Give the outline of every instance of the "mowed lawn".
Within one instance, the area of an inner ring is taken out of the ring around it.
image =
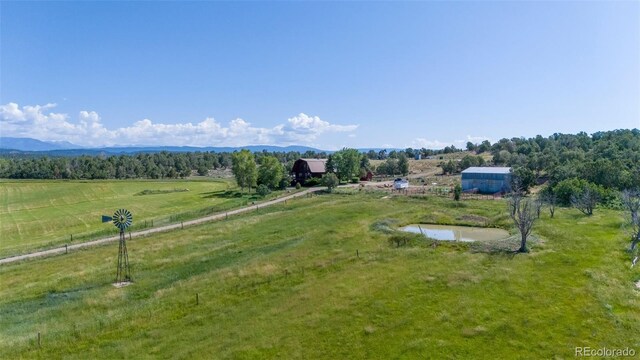
[[[390,197],[385,194],[355,192],[304,198],[230,219],[130,241],[129,250],[135,284],[122,288],[112,287],[118,245],[112,244],[49,258],[0,266],[0,358],[181,358],[252,359],[275,358],[323,359],[353,358],[360,359],[423,358],[444,359],[573,358],[577,346],[635,349],[640,354],[640,294],[632,283],[640,279],[640,268],[631,269],[619,212],[598,209],[591,218],[571,209],[560,209],[553,220],[545,213],[535,229],[537,239],[530,254],[479,253],[467,244],[440,244],[437,248],[419,240],[399,248],[389,244],[389,235],[378,230],[381,221],[398,225],[420,222],[479,224],[510,228],[504,202],[472,200],[457,205],[451,199]]]
[[[101,215],[112,215],[116,209],[125,208],[133,212],[134,222],[132,229],[144,227],[145,221],[148,227],[154,220],[154,226],[174,221],[193,212],[192,217],[198,215],[198,210],[212,210],[238,205],[239,198],[219,196],[223,192],[235,185],[225,180],[210,181],[176,180],[163,181],[141,180],[69,181],[9,181],[0,181],[0,258],[44,248],[71,243],[71,234],[74,238],[74,243],[89,240],[98,236],[117,234],[117,230],[111,223],[101,224]],[[146,195],[141,194],[144,190],[148,191]]]

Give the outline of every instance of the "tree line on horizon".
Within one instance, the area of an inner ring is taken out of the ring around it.
[[[443,173],[454,174],[469,166],[509,166],[528,185],[546,182],[554,189],[562,184],[585,182],[607,189],[621,190],[640,187],[640,129],[597,132],[591,135],[581,132],[577,134],[554,134],[548,137],[537,136],[532,138],[504,138],[492,144],[487,140],[479,144],[467,143],[466,150],[472,153],[457,161],[441,162]],[[143,153],[122,155],[61,157],[41,156],[19,156],[7,155],[0,157],[0,178],[23,179],[133,179],[138,178],[161,179],[184,178],[193,174],[206,175],[211,170],[232,168],[234,152],[189,152],[183,153],[162,151],[158,153]],[[413,158],[446,154],[463,151],[453,146],[438,150],[418,149],[368,151],[364,154],[350,148],[359,158],[360,167],[349,176],[357,176],[363,169],[374,170],[379,174],[406,174],[405,160]],[[254,153],[255,163],[259,168],[264,158],[273,157],[282,165],[284,174],[290,173],[294,161],[300,158],[329,158],[342,156],[343,151],[331,153],[308,151],[304,153],[296,152],[271,152],[264,151]],[[385,160],[375,169],[369,165],[368,160]],[[486,163],[482,154],[490,154],[491,161]]]
[[[164,179],[185,178],[195,173],[202,176],[207,175],[210,170],[231,169],[233,154],[240,152],[174,152],[162,151],[155,153],[146,153],[111,155],[54,156],[29,154],[0,154],[0,178],[21,179],[58,179],[81,180],[108,179]],[[414,157],[419,153],[429,156],[463,151],[452,146],[440,150],[414,149],[400,150],[371,150],[362,154],[364,158],[371,160],[386,160],[385,165],[379,168],[382,173],[391,175],[404,173],[398,163]],[[270,156],[276,158],[284,167],[286,173],[290,172],[294,162],[300,158],[329,158],[331,154],[323,151],[319,152],[310,150],[303,153],[297,151],[285,152],[275,152],[263,151],[254,153],[257,164],[261,164],[263,158]]]

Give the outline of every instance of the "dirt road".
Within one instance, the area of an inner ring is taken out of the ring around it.
[[[144,236],[155,233],[168,231],[212,221],[224,219],[228,216],[244,213],[283,202],[297,197],[304,196],[310,193],[321,191],[326,189],[324,186],[319,188],[313,188],[265,202],[228,211],[180,223],[163,226],[129,233],[130,237],[133,238]],[[113,237],[104,238],[87,242],[60,247],[6,258],[0,259],[0,264],[5,264],[28,259],[59,254],[64,254],[65,252],[98,245],[119,240],[119,236],[111,236]]]

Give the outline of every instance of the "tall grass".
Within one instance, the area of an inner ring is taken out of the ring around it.
[[[133,225],[128,229],[132,231],[187,220],[217,212],[232,209],[260,199],[254,194],[241,193],[235,189],[235,185],[226,180],[169,180],[165,181],[147,180],[110,180],[106,181],[0,181],[0,258],[47,248],[86,241],[101,237],[117,234],[117,229],[111,224],[102,224],[101,215],[111,215],[116,209],[125,208],[131,211],[134,217]],[[271,196],[277,196],[280,192],[275,192]]]
[[[544,216],[534,229],[538,240],[527,254],[488,253],[454,245],[394,247],[387,242],[391,235],[379,230],[381,224],[387,227],[429,220],[462,224],[471,219],[509,228],[501,213],[507,210],[501,201],[467,201],[463,207],[450,206],[450,200],[435,198],[382,198],[380,194],[363,193],[326,195],[301,199],[223,221],[130,241],[129,250],[135,284],[122,288],[112,287],[117,249],[114,244],[55,257],[0,267],[0,358],[154,358],[437,358],[573,358],[575,346],[640,348],[640,297],[632,282],[640,279],[640,269],[629,269],[619,212],[603,210],[588,218],[566,209],[557,210],[554,220]],[[41,347],[37,343],[37,332],[41,332]]]

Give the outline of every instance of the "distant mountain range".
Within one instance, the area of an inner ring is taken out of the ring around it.
[[[247,149],[253,152],[259,152],[265,150],[269,152],[289,152],[296,151],[302,153],[307,151],[322,152],[323,150],[305,146],[286,146],[286,147],[266,145],[257,145],[238,147],[204,147],[182,146],[127,146],[113,147],[87,148],[67,142],[53,142],[43,141],[31,138],[0,137],[0,154],[17,153],[34,153],[50,155],[65,156],[112,154],[151,153],[164,151],[173,152],[202,152],[206,151],[221,152],[231,152],[243,149]]]
[[[270,152],[298,152],[303,153],[308,151],[332,153],[334,151],[323,150],[311,147],[295,145],[285,147],[268,145],[256,145],[237,147],[204,147],[182,146],[123,146],[111,147],[89,148],[77,145],[64,141],[43,141],[31,138],[0,137],[0,155],[8,155],[12,154],[27,155],[74,156],[87,155],[93,156],[102,155],[111,155],[141,153],[155,153],[163,151],[172,152],[230,152],[245,149],[255,152],[267,151]],[[358,150],[363,153],[372,150],[378,152],[384,148],[359,148]],[[396,150],[402,150],[389,148],[387,151]]]
[[[57,142],[52,141],[50,142],[46,142],[31,138],[0,137],[0,149],[8,149],[24,151],[46,151],[68,149],[79,149],[83,147],[65,141]]]

